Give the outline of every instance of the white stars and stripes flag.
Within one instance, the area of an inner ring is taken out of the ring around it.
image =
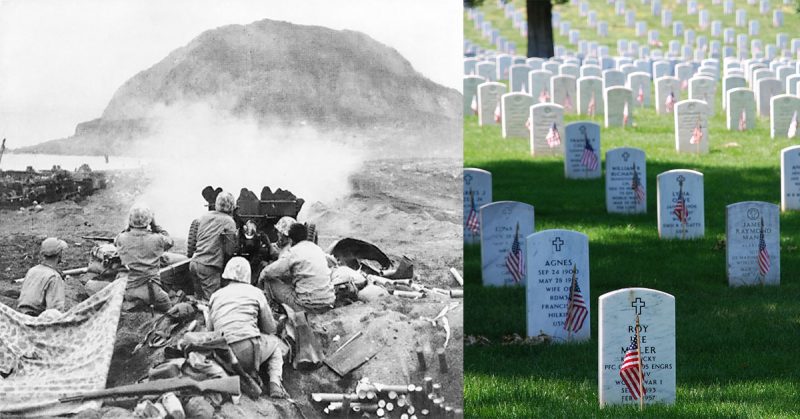
[[[789,125],[787,136],[789,138],[794,138],[796,135],[798,126],[797,111],[794,111],[791,121]]]
[[[640,83],[637,95],[637,100],[641,106],[643,106],[644,100],[644,94],[643,85],[641,84]]]
[[[688,214],[689,216],[688,208],[685,201],[684,195],[681,188],[679,191],[679,193],[673,213],[681,224],[684,225],[688,223]]]
[[[572,332],[577,332],[582,329],[588,314],[588,310],[576,279],[574,276],[569,297],[568,309],[564,326],[564,329]]]
[[[639,340],[635,337],[631,339],[631,343],[626,350],[620,370],[620,376],[632,397],[636,400],[646,394],[642,381],[642,371],[641,360],[637,340]]]
[[[494,112],[494,119],[495,123],[500,123],[502,119],[501,104],[499,100],[498,102]]]
[[[702,127],[699,120],[698,121],[695,127],[692,132],[692,135],[690,139],[690,144],[700,144],[703,138],[703,134]]]
[[[637,204],[644,202],[646,197],[644,189],[639,177],[639,175],[636,169],[636,165],[634,163],[633,168],[633,175],[631,184],[631,188],[634,193],[634,198]]]
[[[553,122],[545,138],[549,147],[552,148],[556,147],[561,144],[561,138],[555,122]]]
[[[676,102],[676,98],[675,97],[674,92],[671,91],[665,100],[666,112],[671,113],[673,112],[674,106]]]
[[[477,116],[478,112],[478,103],[477,96],[475,95],[472,100],[471,105],[471,109]]]
[[[573,105],[571,97],[569,94],[568,90],[565,94],[564,105],[565,110],[570,111],[573,109]]]
[[[626,101],[624,105],[623,112],[623,127],[627,126],[628,125],[629,117],[629,113],[628,102]]]
[[[548,88],[543,88],[538,98],[540,103],[545,103],[550,101],[550,95],[547,89]]]
[[[516,283],[520,283],[524,277],[525,273],[524,265],[524,261],[519,240],[519,224],[517,224],[515,235],[510,251],[505,260],[506,266]]]
[[[744,108],[742,108],[742,109],[739,120],[738,127],[739,131],[745,131],[747,128],[747,124],[746,113]]]
[[[759,244],[758,261],[759,272],[762,277],[766,276],[770,270],[771,265],[770,262],[769,254],[767,250],[764,234],[764,224],[762,216],[761,221],[759,240]]]
[[[593,91],[591,95],[591,97],[587,107],[587,112],[589,116],[595,116],[596,108],[595,92]]]
[[[474,234],[478,234],[480,225],[479,220],[478,214],[475,207],[474,199],[474,195],[472,190],[470,190],[470,211],[467,217],[466,221],[466,225],[469,230]]]
[[[585,136],[585,142],[582,157],[580,163],[584,166],[589,170],[593,171],[597,169],[599,163],[598,158],[594,150],[589,141],[588,136]]]

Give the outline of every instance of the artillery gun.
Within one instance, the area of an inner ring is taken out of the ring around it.
[[[241,189],[237,201],[237,206],[233,214],[237,229],[236,233],[224,238],[225,246],[229,249],[228,254],[245,257],[250,262],[254,278],[260,271],[261,264],[277,257],[271,253],[270,244],[277,242],[279,237],[275,225],[282,218],[286,216],[296,219],[305,201],[289,191],[278,188],[273,192],[270,187],[264,186],[259,196],[245,187]],[[194,219],[191,224],[187,241],[187,256],[192,257],[196,249],[198,220]],[[208,186],[202,190],[202,196],[206,200],[209,210],[214,210],[217,195],[222,192],[222,188],[215,188]],[[313,223],[306,223],[308,230],[308,240],[317,244],[318,240],[318,233],[316,227]]]

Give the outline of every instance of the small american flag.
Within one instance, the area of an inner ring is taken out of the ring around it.
[[[665,102],[666,110],[668,113],[672,113],[674,108],[674,104],[676,103],[674,92],[671,91],[669,95],[667,97]]]
[[[759,272],[761,276],[766,276],[769,271],[771,266],[770,261],[769,255],[767,250],[764,235],[764,225],[763,218],[761,218],[761,222],[759,240],[759,247],[758,260]]]
[[[471,104],[471,109],[477,116],[478,112],[478,105],[477,96],[473,96],[473,98]]]
[[[526,120],[525,125],[529,132],[532,131],[532,118],[529,116]]]
[[[673,213],[681,224],[684,225],[688,223],[688,214],[689,216],[688,208],[685,201],[684,195],[681,188],[679,192],[678,198],[674,210],[673,208]]]
[[[640,84],[637,96],[637,100],[641,106],[644,102],[644,93],[643,86],[644,85]]]
[[[555,122],[553,122],[545,138],[549,147],[552,148],[557,147],[561,142],[561,138]]]
[[[539,96],[539,102],[542,103],[549,102],[550,98],[550,96],[548,90],[545,88],[543,88]]]
[[[703,134],[701,125],[699,119],[693,131],[690,140],[690,144],[700,144],[703,138]]]
[[[798,123],[797,115],[797,111],[794,111],[791,121],[789,125],[787,136],[789,138],[793,138],[795,137],[797,133]]]
[[[638,400],[642,395],[646,394],[641,378],[642,373],[641,366],[641,360],[636,337],[632,338],[631,343],[627,349],[621,366],[620,367],[620,376],[634,400]],[[642,393],[640,393],[640,388],[641,387]]]
[[[587,109],[587,112],[589,116],[595,116],[596,108],[595,94],[593,90]]]
[[[501,107],[501,103],[498,101],[497,105],[494,112],[494,120],[496,123],[500,123],[502,119]]]
[[[569,92],[566,92],[564,102],[564,106],[565,110],[570,111],[573,109],[573,105],[572,102],[571,97],[569,94]]]
[[[521,87],[521,93],[527,94],[526,85],[523,83]]]
[[[631,187],[634,193],[634,198],[637,204],[644,202],[646,197],[645,192],[640,180],[635,164],[633,166],[633,176],[632,180]]]
[[[475,206],[473,192],[474,191],[470,190],[470,199],[471,203],[470,211],[466,220],[466,227],[474,234],[478,234],[480,225],[479,222],[479,218]]]
[[[511,249],[505,260],[506,266],[516,283],[520,283],[524,277],[525,273],[524,267],[524,263],[519,240],[519,226],[518,223]]]
[[[588,310],[576,279],[574,279],[572,284],[567,314],[564,326],[564,330],[570,330],[573,332],[578,332],[583,326],[586,318],[588,314]]]
[[[628,103],[626,100],[623,110],[623,127],[627,126],[628,125],[629,117],[629,112]]]
[[[688,79],[685,79],[681,81],[681,90],[685,90],[688,89]]]
[[[747,122],[745,109],[743,107],[742,109],[739,120],[738,127],[739,131],[745,131],[747,127]]]
[[[581,160],[581,164],[589,170],[593,171],[597,169],[598,165],[598,159],[595,153],[593,148],[590,143],[588,136],[585,136],[585,143]]]

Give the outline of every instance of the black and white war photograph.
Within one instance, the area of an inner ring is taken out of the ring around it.
[[[463,287],[462,2],[425,0],[269,1],[247,0],[0,0],[0,397],[0,417],[145,418],[463,418]]]

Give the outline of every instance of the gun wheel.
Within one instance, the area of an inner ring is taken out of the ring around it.
[[[316,244],[318,244],[318,234],[316,229],[316,225],[312,223],[307,223],[307,228],[308,232],[307,239],[308,240]]]

